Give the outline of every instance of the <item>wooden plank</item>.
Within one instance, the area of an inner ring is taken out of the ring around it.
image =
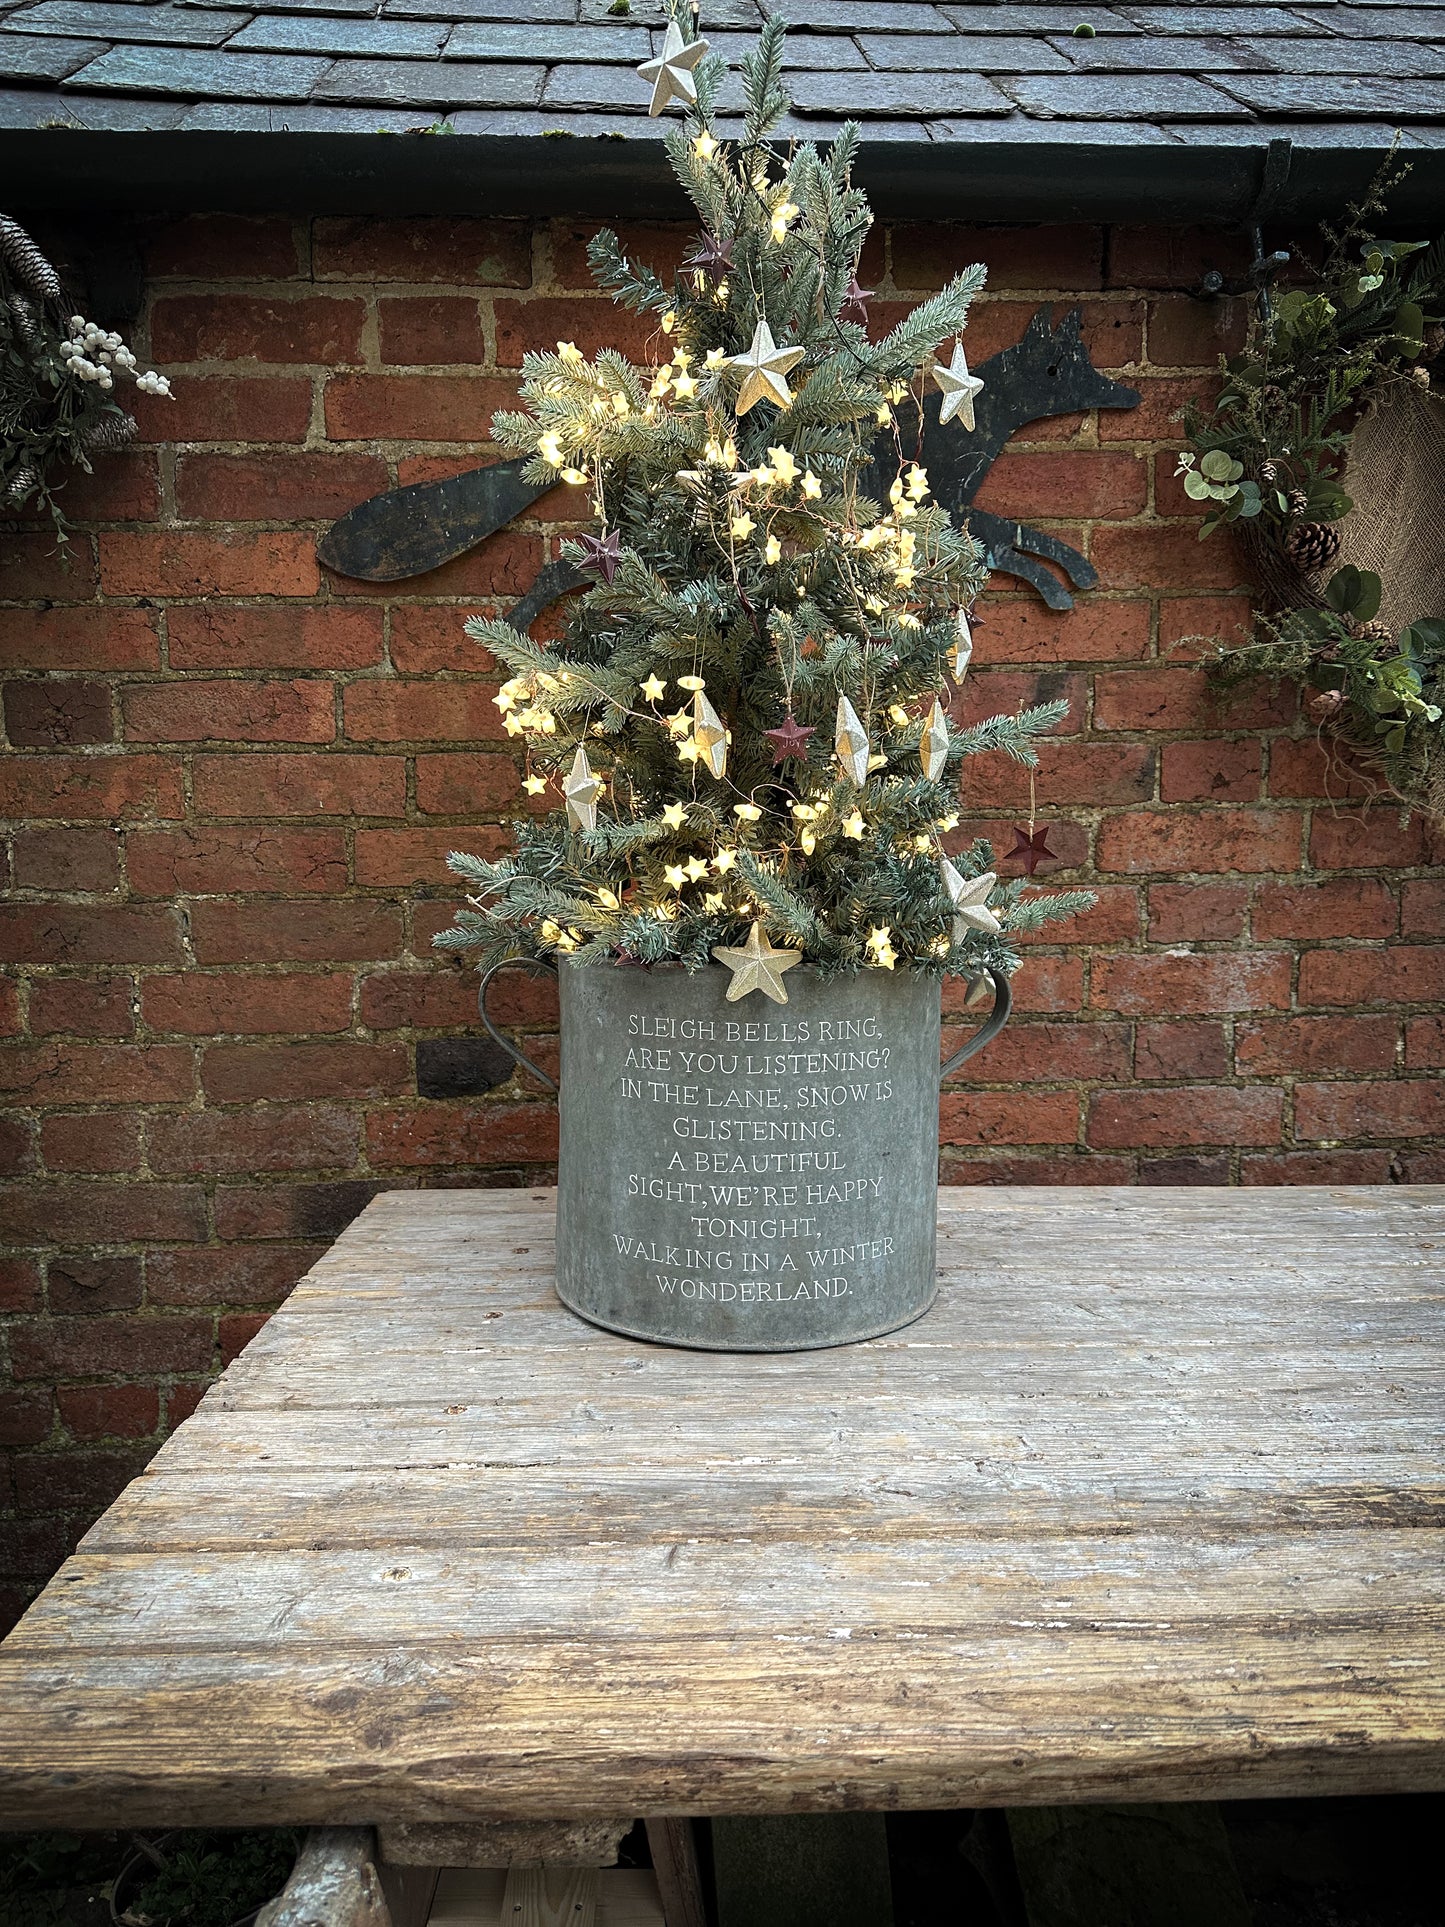
[[[663,1817],[646,1820],[646,1832],[663,1918],[663,1927],[707,1927],[707,1915],[693,1823],[688,1818]]]
[[[438,1868],[423,1865],[409,1866],[388,1866],[383,1862],[378,1864],[377,1870],[392,1919],[392,1927],[427,1927],[437,1886]]]
[[[943,1290],[937,1311],[904,1334],[835,1352],[729,1359],[634,1345],[572,1320],[550,1292],[550,1193],[391,1193],[380,1196],[98,1526],[0,1652],[0,1803],[24,1825],[370,1821],[440,1825],[638,1813],[789,1811],[1426,1787],[1445,1782],[1440,1525],[1445,1188],[1283,1192],[964,1190],[941,1199]]]
[[[523,1869],[515,1866],[508,1871],[502,1902],[502,1919],[512,1927],[596,1927],[598,1873],[593,1869],[544,1867]]]
[[[1186,1545],[1158,1532],[1100,1539],[976,1540],[955,1521],[932,1539],[874,1541],[858,1533],[821,1547],[710,1542],[644,1547],[595,1546],[580,1572],[571,1553],[534,1547],[397,1553],[402,1563],[381,1566],[373,1553],[256,1552],[242,1564],[229,1553],[86,1555],[66,1567],[65,1582],[32,1611],[16,1639],[17,1650],[126,1652],[142,1641],[189,1653],[421,1646],[430,1649],[502,1639],[657,1639],[667,1643],[733,1636],[741,1622],[755,1639],[842,1626],[858,1637],[903,1629],[948,1635],[971,1627],[1030,1624],[1042,1614],[1052,1626],[1262,1629],[1295,1625],[1304,1594],[1317,1624],[1391,1620],[1418,1630],[1445,1618],[1445,1564],[1431,1534],[1416,1532],[1204,1538]]]
[[[450,1870],[441,1874],[429,1927],[515,1927],[515,1916],[510,1921],[503,1908],[507,1876],[504,1871]],[[597,1873],[595,1927],[671,1927],[664,1920],[653,1875],[645,1869],[615,1869]]]

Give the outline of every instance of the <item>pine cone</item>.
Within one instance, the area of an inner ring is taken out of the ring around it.
[[[1423,362],[1432,362],[1445,348],[1445,327],[1438,323],[1431,323],[1426,327],[1419,359]]]
[[[1313,720],[1322,725],[1333,721],[1338,715],[1344,704],[1343,691],[1336,689],[1322,691],[1310,700],[1308,710]]]
[[[41,336],[36,314],[32,303],[24,294],[17,292],[9,296],[6,305],[13,319],[17,334],[26,347],[33,351],[39,348]]]
[[[1326,524],[1315,522],[1298,523],[1291,531],[1285,545],[1287,552],[1301,572],[1310,573],[1321,570],[1334,560],[1340,549],[1341,539],[1337,530]]]
[[[1378,645],[1389,645],[1393,651],[1395,640],[1394,633],[1388,624],[1378,619],[1354,625],[1353,630],[1354,637],[1359,640],[1372,642]]]
[[[1308,498],[1304,491],[1296,488],[1290,491],[1287,496],[1287,508],[1290,516],[1298,516],[1304,513],[1307,507]]]
[[[137,433],[138,425],[134,417],[127,413],[109,410],[102,415],[84,424],[80,430],[80,436],[87,447],[99,450],[113,450],[126,446]]]
[[[20,507],[39,484],[40,478],[38,471],[31,464],[24,464],[11,475],[0,500],[8,507]]]
[[[0,214],[0,256],[30,289],[45,298],[58,301],[61,295],[59,276],[31,237],[16,221]]]
[[[1271,488],[1277,484],[1279,477],[1279,468],[1277,463],[1271,459],[1266,459],[1260,463],[1258,470],[1258,479],[1261,484]]]

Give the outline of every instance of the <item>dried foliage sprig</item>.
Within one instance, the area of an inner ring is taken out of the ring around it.
[[[37,502],[49,514],[62,545],[67,541],[68,523],[57,495],[65,473],[76,467],[90,473],[94,455],[125,446],[136,434],[136,422],[115,398],[118,380],[129,379],[141,393],[170,395],[167,378],[141,366],[120,335],[67,310],[60,276],[30,235],[11,218],[0,213],[0,516]]]

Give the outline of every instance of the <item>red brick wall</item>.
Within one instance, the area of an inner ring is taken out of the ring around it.
[[[465,1101],[416,1097],[416,1041],[475,1030],[472,977],[428,948],[455,895],[442,863],[448,847],[493,848],[520,792],[493,706],[491,665],[461,632],[465,613],[507,604],[549,552],[565,500],[427,579],[386,592],[327,578],[314,558],[318,530],[375,489],[466,467],[526,348],[566,338],[644,351],[639,324],[588,293],[582,226],[193,218],[153,233],[142,341],[173,376],[177,399],[145,404],[145,443],[67,493],[82,530],[67,574],[43,532],[0,537],[0,637],[10,749],[0,774],[12,892],[0,910],[0,1055],[10,1107],[0,1126],[0,1309],[12,1388],[0,1391],[0,1441],[12,1454],[0,1491],[0,1585],[13,1609],[377,1186],[526,1182],[546,1174],[556,1138],[551,1108],[522,1083]],[[1265,1183],[1443,1177],[1445,1028],[1431,1007],[1445,978],[1445,895],[1421,826],[1359,805],[1285,695],[1258,689],[1217,707],[1193,663],[1202,637],[1238,626],[1246,587],[1226,541],[1201,544],[1173,477],[1171,412],[1198,388],[1239,316],[1178,295],[1228,243],[1138,231],[899,229],[876,246],[867,277],[891,295],[923,295],[976,255],[992,274],[968,337],[975,361],[1016,338],[1039,298],[1081,298],[1094,357],[1144,390],[1140,411],[1038,423],[997,463],[979,504],[1054,527],[1093,556],[1103,585],[1063,618],[999,580],[967,694],[975,713],[1064,693],[1071,712],[1044,755],[1038,794],[1067,878],[1097,888],[1098,908],[1033,951],[1018,980],[1019,1022],[943,1101],[944,1172],[950,1181]],[[999,835],[1027,808],[1027,782],[1002,758],[969,771],[969,825]],[[645,242],[659,262],[676,259],[680,234],[656,229]],[[512,1007],[544,1033],[551,1019],[539,991]]]

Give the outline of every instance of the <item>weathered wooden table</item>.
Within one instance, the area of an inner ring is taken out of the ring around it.
[[[200,1823],[429,1823],[1425,1789],[1445,1785],[1445,1570],[1440,1559],[1445,1187],[1274,1190],[950,1189],[941,1196],[939,1306],[895,1336],[832,1352],[727,1357],[651,1348],[590,1329],[563,1310],[551,1292],[553,1195],[533,1192],[394,1192],[376,1199],[80,1546],[0,1652],[0,1810],[8,1827]]]

